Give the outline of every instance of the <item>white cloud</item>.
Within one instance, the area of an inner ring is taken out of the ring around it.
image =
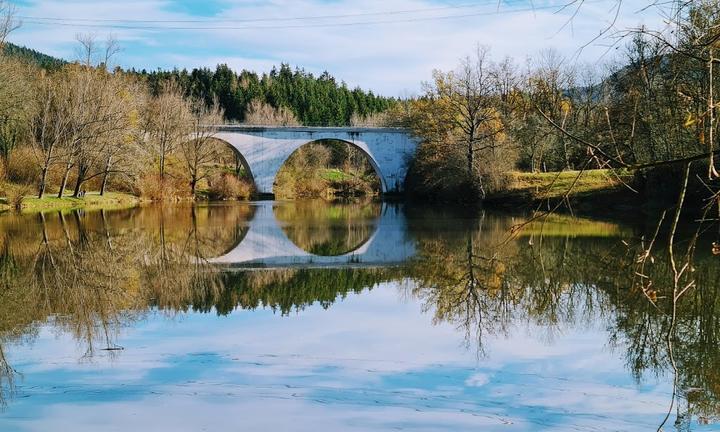
[[[511,13],[511,6],[502,6],[497,14],[495,2],[480,2],[480,8],[436,9],[448,5],[427,0],[362,1],[339,0],[330,3],[320,0],[278,0],[266,3],[227,0],[225,9],[215,18],[239,20],[357,14],[434,8],[435,10],[410,14],[391,14],[308,20],[173,24],[177,26],[251,26],[255,29],[227,30],[162,31],[155,29],[90,29],[100,34],[113,31],[126,48],[121,61],[123,65],[141,68],[209,66],[216,62],[227,63],[237,68],[268,69],[269,65],[287,62],[317,73],[327,70],[351,86],[359,85],[389,95],[397,95],[403,91],[418,92],[421,81],[429,79],[432,69],[450,69],[477,43],[491,46],[494,57],[512,56],[522,63],[526,57],[544,48],[553,47],[567,56],[573,56],[612,20],[611,0],[586,3],[570,25],[565,26],[572,12],[541,8],[550,4],[559,5],[563,0],[536,1],[537,10]],[[199,20],[195,15],[167,10],[173,1],[145,1],[119,2],[107,0],[58,2],[50,0],[33,0],[19,10],[24,16],[95,19],[172,20]],[[72,57],[74,35],[89,28],[36,25],[32,19],[26,19],[26,25],[11,37],[13,41],[59,56]],[[623,28],[643,22],[659,26],[660,20],[653,10],[640,14],[636,12],[643,0],[627,0],[615,27]],[[578,58],[593,61],[606,51],[607,39],[602,39],[584,49]],[[456,19],[422,20],[431,17],[468,14],[473,12],[492,13]],[[387,23],[376,25],[352,25],[360,22],[395,21],[412,18],[419,21]],[[134,23],[135,26],[159,26],[151,23]],[[529,1],[516,3],[527,9]],[[317,24],[332,24],[327,26],[306,27]]]
[[[482,373],[478,372],[470,376],[465,382],[465,386],[476,387],[480,387],[484,386],[489,383],[490,379],[489,375]]]

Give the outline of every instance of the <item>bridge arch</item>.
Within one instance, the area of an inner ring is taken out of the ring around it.
[[[250,182],[254,184],[255,180],[251,167],[247,160],[240,150],[229,142],[223,139],[216,137],[211,137],[210,139],[212,142],[220,144],[231,150],[235,157],[237,162],[241,166]],[[236,165],[236,174],[239,167]]]
[[[381,193],[385,193],[389,190],[382,172],[377,161],[371,152],[366,146],[341,138],[326,138],[322,138],[312,139],[299,145],[290,153],[286,155],[279,168],[274,174],[273,181],[273,194],[275,194],[275,188],[278,182],[278,176],[287,165],[290,160],[301,151],[313,145],[328,145],[333,142],[341,143],[351,149],[358,151],[363,158],[367,161],[379,183]]]

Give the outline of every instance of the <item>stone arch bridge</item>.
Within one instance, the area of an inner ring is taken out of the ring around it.
[[[394,128],[319,127],[308,127],[240,126],[224,125],[214,127],[217,131],[214,137],[228,144],[240,154],[244,167],[251,175],[260,194],[272,194],[275,177],[282,166],[294,151],[306,144],[321,140],[337,140],[345,142],[359,149],[366,155],[381,181],[383,193],[402,192],[410,160],[417,148],[418,142],[407,130]]]

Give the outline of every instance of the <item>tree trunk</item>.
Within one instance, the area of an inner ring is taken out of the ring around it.
[[[107,186],[108,176],[109,178],[109,173],[106,171],[103,176],[103,177],[99,194],[100,196],[104,196],[105,191]]]
[[[476,185],[475,177],[473,171],[474,162],[473,139],[471,138],[468,144],[467,153],[467,170],[468,180],[471,186],[473,195],[475,193]]]
[[[45,158],[39,187],[38,196],[39,199],[42,199],[45,193],[46,185],[47,181],[47,177],[50,165],[50,161],[52,160],[52,155],[54,146],[50,145],[48,151],[48,152]]]
[[[112,156],[109,156],[106,162],[100,191],[100,196],[103,196],[105,192],[109,175],[109,173],[111,162]]]
[[[191,180],[191,194],[194,198],[195,197],[197,182],[198,182],[196,176],[193,176]]]
[[[71,165],[67,165],[63,177],[58,194],[58,198],[62,198],[64,194],[65,191],[68,178],[71,167]]]
[[[474,157],[472,149],[468,148],[467,159],[467,173],[470,180],[472,181],[473,175],[473,159]]]
[[[80,195],[81,187],[84,181],[84,179],[88,169],[85,166],[81,165],[78,168],[77,178],[74,189],[73,193],[73,197],[77,199]]]
[[[38,194],[38,198],[41,199],[44,197],[46,187],[48,170],[49,170],[49,166],[47,164],[43,167],[40,181]]]
[[[161,154],[159,164],[160,165],[159,168],[160,179],[161,181],[164,180],[165,168],[165,155],[163,154]]]

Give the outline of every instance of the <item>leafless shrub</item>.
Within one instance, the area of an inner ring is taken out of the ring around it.
[[[294,113],[289,109],[285,107],[280,107],[276,108],[259,99],[254,99],[249,105],[245,114],[245,123],[254,125],[277,126],[296,126],[300,124]]]
[[[149,174],[139,178],[138,189],[140,196],[146,199],[154,201],[160,201],[171,202],[189,198],[191,195],[190,185],[185,180],[169,176],[161,177],[157,174]]]
[[[211,199],[218,200],[247,200],[251,198],[253,190],[251,185],[247,182],[239,179],[233,175],[225,173],[211,177],[209,184],[209,188],[208,192]]]
[[[22,184],[20,185],[7,185],[5,191],[7,202],[11,209],[18,211],[22,210],[23,204],[25,197],[32,193],[32,187],[29,185]]]

